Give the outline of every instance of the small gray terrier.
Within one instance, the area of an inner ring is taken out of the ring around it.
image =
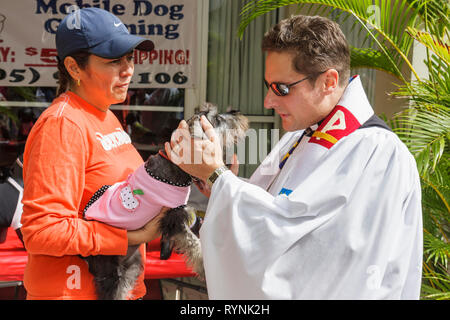
[[[129,291],[133,288],[138,277],[144,270],[140,253],[139,246],[129,246],[126,256],[110,255],[101,255],[82,257],[89,264],[89,271],[93,274],[98,298],[102,300],[125,300]],[[160,221],[159,227],[162,235],[161,240],[161,259],[167,259],[170,255],[172,248],[183,254],[185,261],[200,278],[204,279],[204,274],[202,252],[199,237],[188,226],[192,216],[193,209],[186,206],[181,206],[176,208],[169,209]],[[192,136],[195,137],[200,121],[200,116],[205,115],[215,129],[221,141],[225,157],[238,141],[243,139],[248,128],[248,119],[237,111],[229,111],[225,113],[219,114],[215,105],[206,102],[192,118],[187,121]],[[189,175],[161,154],[158,153],[149,157],[146,162],[145,167],[148,174],[168,183],[186,186],[191,185],[192,181],[200,179]],[[86,210],[92,202],[86,206]],[[97,193],[93,196],[99,197]]]

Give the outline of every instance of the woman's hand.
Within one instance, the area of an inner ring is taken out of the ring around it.
[[[148,222],[140,229],[127,232],[128,240],[128,245],[131,246],[138,245],[149,242],[161,236],[159,228],[159,222],[161,218],[165,215],[169,208],[163,207],[158,215]]]

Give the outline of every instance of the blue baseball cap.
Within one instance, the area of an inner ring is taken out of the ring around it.
[[[130,34],[127,28],[116,16],[105,10],[92,7],[74,10],[63,19],[58,28],[56,34],[56,46],[59,58],[62,62],[66,57],[75,52],[84,49],[93,54],[106,59],[118,59],[134,49],[138,49],[144,51],[150,51],[154,49],[154,44],[151,40]]]

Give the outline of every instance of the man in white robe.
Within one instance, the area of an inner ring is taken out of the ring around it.
[[[281,22],[264,37],[263,49],[267,51],[265,79],[269,88],[265,101],[265,107],[274,109],[281,117],[286,133],[248,181],[243,181],[224,167],[218,139],[207,120],[201,119],[208,140],[191,140],[186,124],[182,121],[170,144],[166,144],[166,152],[183,170],[212,184],[205,220],[200,232],[209,298],[214,299],[418,299],[420,293],[422,258],[422,227],[420,182],[414,159],[405,146],[391,130],[375,116],[357,76],[348,81],[348,65],[345,39],[336,24],[324,18],[296,16]],[[314,64],[319,46],[329,57],[328,65],[317,62],[317,73],[307,69]],[[292,42],[305,52],[309,43],[314,51],[297,57],[292,49]],[[191,160],[195,152],[201,152],[201,164]],[[307,30],[314,36],[299,40],[295,35],[304,34]],[[339,61],[333,58],[333,49],[345,57]],[[327,40],[315,43],[315,38]],[[280,45],[279,38],[288,43]]]

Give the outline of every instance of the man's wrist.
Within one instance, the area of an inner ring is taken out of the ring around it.
[[[229,170],[229,169],[227,166],[223,165],[214,170],[206,180],[207,183],[210,188],[212,188],[212,186],[219,176],[223,173]]]

